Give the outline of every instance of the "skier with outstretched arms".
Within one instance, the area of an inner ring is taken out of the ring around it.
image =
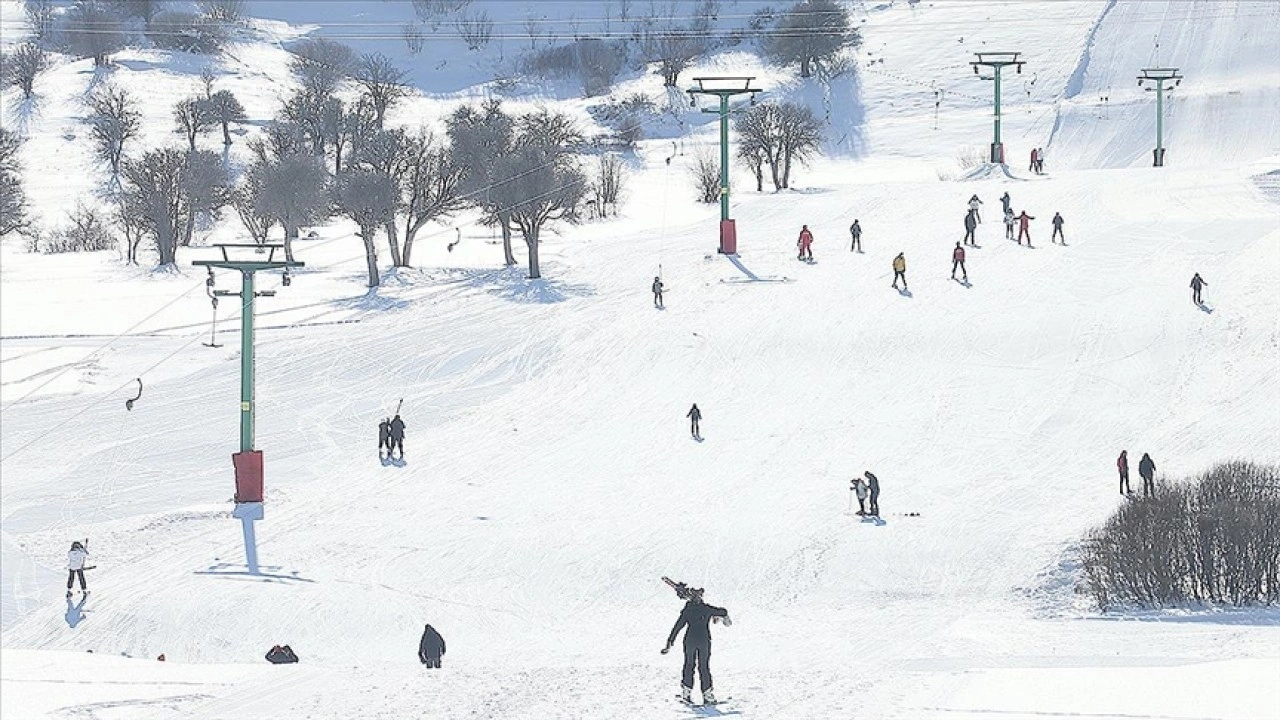
[[[668,637],[667,643],[660,653],[667,655],[681,630],[685,632],[683,641],[684,657],[681,690],[681,700],[691,704],[695,667],[699,676],[704,705],[718,704],[713,691],[712,677],[709,668],[709,657],[711,648],[710,623],[721,618],[727,627],[731,623],[726,609],[706,604],[702,599],[703,589],[691,589],[688,599]]]

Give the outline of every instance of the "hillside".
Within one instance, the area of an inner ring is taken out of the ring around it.
[[[297,245],[307,268],[259,305],[257,445],[266,453],[266,519],[257,525],[264,575],[245,574],[239,527],[230,517],[239,366],[235,313],[222,307],[217,348],[208,348],[210,308],[191,248],[174,274],[124,267],[111,253],[40,256],[7,239],[0,249],[3,499],[3,717],[663,718],[690,715],[676,703],[680,659],[657,654],[680,607],[661,575],[700,585],[735,621],[714,631],[716,689],[733,700],[714,713],[764,718],[1273,717],[1280,713],[1280,618],[1274,609],[1100,612],[1076,592],[1075,543],[1116,505],[1112,460],[1120,448],[1153,454],[1164,477],[1187,475],[1227,457],[1279,464],[1280,207],[1254,178],[1279,168],[1277,13],[1270,3],[929,2],[852,5],[863,37],[856,73],[823,87],[731,48],[685,73],[755,74],[773,97],[804,100],[827,121],[826,150],[786,193],[756,193],[736,169],[732,211],[740,229],[738,263],[714,253],[717,207],[693,203],[692,152],[717,142],[710,116],[682,108],[638,146],[622,216],[568,227],[543,239],[544,280],[503,268],[493,233],[470,214],[431,228],[412,269],[388,270],[376,292],[364,288],[362,251],[349,223],[328,223]],[[427,43],[415,61],[381,30],[409,21],[402,3],[309,4],[249,2],[253,30],[227,54],[219,80],[243,99],[256,133],[289,81],[285,44],[313,31],[412,61],[417,92],[388,122],[432,125],[456,104],[479,96],[512,43],[427,71],[462,49]],[[43,80],[40,121],[24,126],[28,193],[46,219],[102,180],[74,141],[89,62],[62,62]],[[1048,175],[1030,175],[1019,162],[966,174],[955,157],[990,140],[989,88],[966,64],[980,47],[1023,50],[1029,68],[1007,87],[1005,139],[1015,159],[1046,146]],[[146,142],[170,143],[169,106],[194,88],[195,58],[129,50],[110,75],[146,97]],[[1166,124],[1169,167],[1148,168],[1154,108],[1131,79],[1156,37],[1186,76]],[[67,538],[92,537],[94,592],[82,607],[62,600]],[[373,452],[376,424],[402,397],[409,430],[404,467],[382,465]],[[965,287],[946,275],[969,195],[985,201]],[[882,479],[881,525],[849,515],[848,479],[870,468]],[[1034,250],[1003,240],[996,199],[1005,191],[1033,216]],[[589,122],[588,101],[551,86],[514,94],[514,107],[553,104]],[[448,638],[444,669],[426,677],[413,649],[427,621]],[[815,231],[815,265],[797,263],[793,239],[803,223]],[[270,645],[289,642],[304,661],[278,668],[259,660]],[[599,3],[548,3],[559,19],[600,17]],[[661,78],[633,73],[615,91],[661,93]],[[906,254],[910,294],[888,288],[896,253]],[[514,3],[479,3],[498,21],[524,22]],[[647,288],[659,271],[669,290],[664,312],[653,309]],[[1188,300],[1193,271],[1209,280],[1203,312]],[[697,402],[705,441],[691,441],[684,415]],[[1049,244],[1052,213],[1066,217],[1066,246]],[[866,253],[849,253],[847,227],[858,217]],[[758,8],[746,1],[720,3],[727,22]],[[202,241],[240,237],[230,218]],[[126,412],[136,376],[146,379],[143,398]],[[1104,118],[1091,98],[1112,91]]]

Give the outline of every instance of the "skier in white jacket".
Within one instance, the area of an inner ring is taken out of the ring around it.
[[[87,549],[88,540],[86,539],[83,544],[79,541],[74,541],[68,554],[68,566],[69,574],[67,582],[67,597],[71,597],[72,593],[73,581],[78,578],[81,592],[87,595],[87,589],[84,575],[85,565],[89,556]]]

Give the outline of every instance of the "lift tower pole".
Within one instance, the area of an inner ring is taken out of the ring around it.
[[[755,95],[763,91],[751,87],[751,82],[755,77],[697,77],[692,79],[698,83],[698,87],[687,90],[692,105],[696,106],[696,95],[711,95],[719,98],[719,109],[702,109],[704,113],[720,114],[720,203],[721,211],[719,252],[723,254],[736,254],[736,230],[734,221],[729,218],[729,199],[730,185],[729,180],[728,123],[730,112],[729,99],[735,95],[750,94],[753,105]]]
[[[1178,72],[1178,68],[1170,68],[1157,67],[1140,69],[1141,74],[1137,78],[1139,87],[1156,92],[1157,99],[1156,110],[1156,147],[1153,152],[1154,160],[1153,167],[1163,167],[1165,150],[1163,144],[1163,115],[1164,94],[1166,90],[1172,91],[1173,87],[1166,87],[1165,83],[1172,80],[1175,88],[1183,78]],[[1154,88],[1145,86],[1144,81],[1152,81],[1156,84]]]
[[[993,69],[993,76],[983,76],[983,79],[994,79],[994,138],[991,145],[990,158],[991,163],[1005,163],[1004,149],[1001,139],[1001,72],[1004,67],[1015,66],[1017,73],[1021,74],[1025,61],[1019,60],[1020,52],[980,52],[975,54],[978,59],[970,62],[976,76],[980,74],[979,67],[989,67]]]
[[[212,276],[212,268],[235,270],[241,273],[242,287],[239,293],[217,290],[212,291],[215,297],[236,296],[242,298],[241,317],[241,359],[239,451],[232,456],[236,482],[235,509],[232,516],[241,519],[248,571],[257,575],[259,571],[253,522],[263,518],[263,468],[262,453],[254,449],[255,429],[255,375],[254,330],[255,297],[273,297],[276,291],[254,291],[255,272],[283,270],[283,285],[290,285],[289,269],[304,266],[302,262],[275,259],[275,252],[284,250],[284,245],[220,244],[213,246],[221,251],[221,259],[193,261],[193,265],[206,267]],[[227,253],[228,248],[243,249],[252,248],[254,253],[266,252],[267,258],[255,257],[249,260],[232,260]]]

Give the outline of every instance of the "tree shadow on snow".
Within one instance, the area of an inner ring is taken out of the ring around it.
[[[70,628],[75,628],[84,618],[84,606],[87,601],[87,596],[83,595],[78,603],[74,603],[70,597],[66,598],[67,608],[65,614],[65,620]]]
[[[1115,611],[1086,619],[1105,621],[1206,624],[1237,626],[1280,626],[1280,608],[1205,608],[1158,610],[1135,609]]]
[[[552,304],[566,301],[572,298],[590,297],[596,293],[590,285],[572,283],[554,278],[528,278],[524,270],[516,265],[508,268],[493,269],[454,268],[446,269],[446,275],[452,282],[458,282],[511,302],[526,304]]]
[[[353,297],[336,299],[333,304],[344,309],[375,312],[381,312],[401,310],[409,306],[410,302],[406,300],[379,295],[379,287],[370,288],[362,295]]]

